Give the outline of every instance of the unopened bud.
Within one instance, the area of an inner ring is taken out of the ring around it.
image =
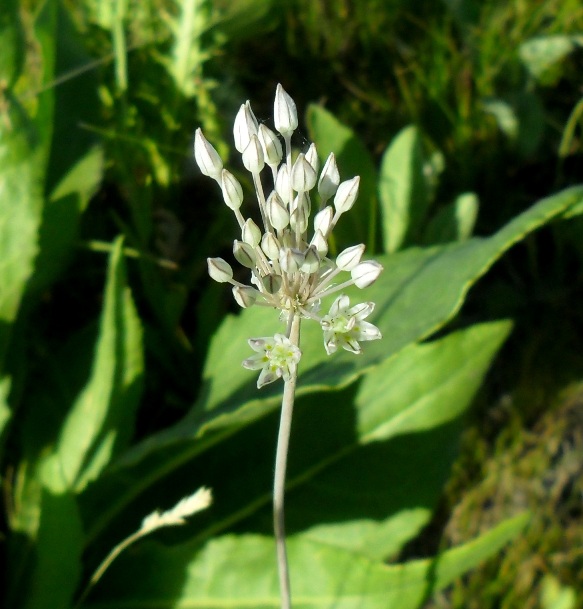
[[[282,145],[277,135],[265,125],[261,124],[258,131],[258,136],[264,152],[265,161],[268,165],[277,167],[281,162],[283,155]]]
[[[290,202],[290,181],[289,172],[287,164],[283,164],[279,167],[276,179],[275,188],[278,194],[285,205],[288,205]]]
[[[223,196],[225,202],[228,207],[234,210],[239,209],[243,200],[243,191],[240,184],[233,174],[226,169],[223,169],[221,173],[221,179],[220,183]]]
[[[280,197],[279,196],[276,191],[272,191],[266,202],[266,208],[268,217],[271,224],[276,230],[282,230],[288,226],[290,218],[289,213]]]
[[[328,251],[328,245],[326,240],[322,232],[318,229],[315,233],[311,241],[311,245],[315,247],[320,257],[323,258],[325,257]]]
[[[304,254],[298,250],[294,249],[295,248],[284,247],[280,252],[279,260],[282,271],[289,275],[291,275],[297,272],[304,262]]]
[[[257,135],[251,135],[249,143],[242,154],[243,163],[246,169],[252,173],[256,174],[260,173],[264,166],[264,160],[263,151]]]
[[[298,125],[297,109],[294,101],[286,92],[280,84],[277,84],[274,108],[274,120],[276,129],[283,135],[291,135]]]
[[[303,192],[311,190],[315,186],[317,178],[317,173],[306,158],[304,154],[300,153],[297,158],[292,168],[291,175],[291,184],[293,189],[298,192]]]
[[[206,139],[199,127],[195,132],[194,153],[196,162],[203,174],[219,181],[223,167],[222,161],[216,150]]]
[[[316,146],[313,142],[309,148],[305,155],[306,160],[308,161],[316,173],[317,175],[319,168],[319,161]]]
[[[348,248],[342,251],[336,258],[336,264],[338,268],[344,271],[350,271],[356,267],[359,264],[365,249],[364,244],[359,244]]]
[[[331,227],[334,214],[334,212],[331,206],[327,206],[316,214],[314,218],[314,231],[321,231],[323,235],[327,234]]]
[[[235,240],[233,246],[233,254],[236,260],[243,266],[250,269],[254,268],[256,264],[256,255],[253,247],[246,243],[242,241]]]
[[[334,205],[338,214],[342,214],[351,209],[355,202],[358,195],[360,178],[361,177],[357,176],[349,180],[345,181],[340,184],[337,190],[334,200]]]
[[[357,287],[361,289],[367,287],[376,281],[383,269],[382,265],[375,261],[366,261],[357,265],[351,272],[352,279]]]
[[[252,135],[257,135],[258,132],[256,120],[251,110],[249,100],[244,104],[242,104],[235,118],[233,131],[235,147],[241,154],[249,144]]]
[[[303,271],[311,274],[316,272],[320,266],[321,260],[315,245],[311,245],[308,249],[305,254],[305,259],[301,269]]]
[[[249,217],[244,224],[242,230],[242,240],[254,248],[260,243],[261,237],[261,230],[254,221]]]
[[[249,286],[234,286],[232,290],[234,298],[238,305],[244,308],[248,308],[252,306],[256,302],[257,298],[260,293],[256,289]]]
[[[207,258],[208,272],[211,278],[220,283],[229,282],[233,277],[233,272],[231,267],[223,258]]]
[[[277,293],[280,289],[282,285],[283,281],[281,276],[276,274],[270,274],[261,278],[262,283],[266,290],[269,294],[273,294]]]
[[[279,242],[273,233],[269,232],[264,234],[261,243],[261,248],[267,257],[272,261],[277,260],[279,256],[280,246]]]
[[[340,183],[340,176],[334,153],[331,152],[322,170],[318,184],[318,191],[322,200],[322,205],[326,203],[327,200],[335,194]]]

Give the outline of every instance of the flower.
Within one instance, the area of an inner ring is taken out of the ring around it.
[[[257,383],[258,389],[280,378],[287,382],[295,374],[301,355],[301,350],[284,335],[276,333],[274,337],[252,338],[248,340],[249,345],[256,353],[242,362],[243,367],[252,370],[261,370]]]
[[[324,344],[327,354],[333,354],[339,346],[355,354],[360,354],[362,351],[359,341],[368,341],[382,338],[380,330],[374,325],[363,320],[374,311],[374,302],[362,303],[349,308],[350,302],[348,296],[342,294],[333,303],[328,314],[322,318],[321,323],[324,333]]]
[[[278,84],[274,104],[274,123],[279,135],[262,124],[258,125],[249,101],[242,105],[235,120],[234,135],[236,148],[242,155],[243,165],[251,174],[263,228],[243,214],[243,189],[235,176],[224,168],[218,154],[198,128],[195,139],[195,158],[202,172],[218,182],[226,205],[233,211],[240,230],[234,241],[233,256],[251,275],[248,284],[238,282],[229,264],[221,258],[208,258],[209,275],[216,281],[231,284],[235,300],[241,307],[260,306],[278,309],[283,323],[297,317],[314,320],[322,325],[326,350],[330,355],[340,346],[355,353],[362,352],[358,341],[373,340],[382,337],[376,327],[362,320],[372,312],[374,305],[366,302],[348,309],[348,297],[339,296],[324,319],[318,315],[322,299],[353,285],[362,289],[375,282],[383,267],[373,260],[361,260],[365,249],[364,243],[344,249],[334,260],[329,256],[329,240],[340,217],[352,208],[358,196],[360,181],[358,176],[341,182],[335,156],[331,153],[318,176],[319,163],[315,144],[292,162],[291,137],[297,126],[297,110],[292,98]],[[288,338],[278,334],[269,338],[251,339],[250,344],[257,353],[243,362],[244,367],[260,371],[258,387],[280,378],[287,379],[299,361],[299,348],[288,341],[292,325],[288,323]],[[351,276],[339,281],[342,272]],[[272,174],[265,180],[264,171]],[[316,213],[310,221],[312,207]],[[272,187],[266,191],[265,183]],[[282,350],[289,354],[283,358]]]

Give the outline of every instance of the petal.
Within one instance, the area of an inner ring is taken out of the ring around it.
[[[350,308],[347,312],[347,314],[355,317],[359,321],[369,316],[373,311],[375,306],[375,302],[367,302],[358,304]]]
[[[349,300],[348,296],[344,295],[339,295],[334,302],[330,308],[329,315],[333,317],[344,311],[349,305]]]
[[[258,378],[257,383],[257,388],[259,389],[265,385],[269,384],[277,380],[280,377],[268,367],[264,367]]]
[[[344,336],[342,338],[341,346],[346,350],[358,355],[362,353],[362,350],[357,340],[355,338]]]
[[[357,327],[353,330],[359,335],[356,338],[360,340],[368,341],[382,338],[382,335],[378,327],[370,323],[365,321],[361,321]]]
[[[263,353],[259,354],[259,353],[245,359],[242,363],[242,366],[247,369],[252,370],[258,370],[264,368],[268,366],[269,362],[268,358]]]

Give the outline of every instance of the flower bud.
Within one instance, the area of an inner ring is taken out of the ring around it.
[[[233,174],[226,169],[223,169],[221,173],[221,179],[220,183],[223,196],[225,202],[228,207],[234,210],[239,209],[243,200],[243,192],[240,184]]]
[[[287,274],[291,275],[297,272],[304,262],[304,254],[298,250],[289,247],[285,247],[280,250],[279,260],[282,271]]]
[[[256,289],[249,286],[234,286],[232,290],[234,298],[238,305],[244,308],[248,308],[252,306],[256,302],[257,298],[260,293]]]
[[[347,248],[338,255],[336,259],[336,264],[338,268],[344,271],[350,271],[356,267],[359,264],[365,249],[364,243]]]
[[[257,135],[251,135],[249,143],[242,154],[243,163],[246,169],[252,173],[259,174],[264,166],[264,158],[262,148]]]
[[[279,168],[277,174],[275,186],[276,191],[285,205],[289,205],[290,201],[290,183],[289,172],[287,164],[282,164]]]
[[[357,287],[361,289],[370,286],[378,277],[384,268],[377,261],[366,261],[359,264],[354,268],[352,269],[351,274],[352,279]]]
[[[324,236],[329,232],[332,222],[334,214],[333,210],[331,206],[327,206],[316,214],[314,218],[314,231],[321,231]]]
[[[219,181],[223,167],[222,160],[213,146],[207,141],[200,128],[195,131],[194,153],[196,162],[203,174]]]
[[[250,218],[248,218],[243,226],[242,231],[242,240],[246,243],[253,247],[257,247],[261,239],[261,230],[254,221]]]
[[[273,294],[277,293],[280,289],[282,285],[283,281],[281,276],[277,274],[270,274],[261,278],[262,283],[265,289],[269,294]]]
[[[288,211],[276,191],[272,191],[266,202],[267,215],[272,226],[277,230],[282,230],[289,225],[290,216]]]
[[[306,194],[302,192],[295,200],[296,202],[295,208],[290,217],[290,227],[297,233],[303,234],[307,229],[309,217],[309,204],[306,197]]]
[[[312,274],[316,272],[320,266],[321,259],[318,253],[315,245],[311,245],[307,250],[305,254],[305,259],[303,264],[301,267],[301,271]]]
[[[310,244],[315,247],[320,257],[323,258],[325,257],[328,251],[328,245],[326,240],[322,232],[318,229],[315,233],[312,239]]]
[[[319,167],[319,161],[316,146],[313,142],[309,148],[305,155],[306,160],[308,161],[316,173],[317,174]]]
[[[334,153],[332,152],[328,157],[321,174],[318,184],[318,191],[322,200],[322,206],[331,197],[335,194],[340,183],[340,176]]]
[[[292,168],[290,179],[293,190],[300,192],[305,192],[310,190],[315,186],[317,178],[317,173],[308,161],[303,153],[300,153],[297,158]]]
[[[279,83],[276,89],[276,93],[274,107],[274,120],[276,129],[283,135],[291,135],[298,125],[297,109],[294,101],[285,91]]]
[[[280,245],[278,240],[273,233],[269,232],[264,234],[261,243],[261,248],[267,257],[272,261],[277,260],[279,256]]]
[[[355,202],[358,195],[360,177],[356,176],[350,180],[347,180],[341,183],[338,188],[334,200],[334,205],[338,214],[342,214],[351,209]]]
[[[258,135],[257,122],[251,110],[249,100],[244,104],[242,104],[235,118],[233,131],[234,137],[235,147],[241,154],[249,144],[252,135]]]
[[[265,160],[268,165],[277,167],[282,160],[283,154],[281,143],[277,135],[265,125],[261,124],[258,131],[258,136],[263,149]]]
[[[253,247],[246,243],[242,241],[235,240],[233,246],[233,254],[236,260],[243,266],[250,269],[254,268],[256,264],[256,255]]]
[[[229,282],[233,277],[233,272],[231,267],[224,259],[216,257],[218,258],[207,258],[208,272],[211,278],[220,283]]]

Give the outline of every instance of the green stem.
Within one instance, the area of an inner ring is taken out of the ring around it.
[[[288,451],[297,377],[297,368],[295,374],[291,376],[289,380],[285,382],[282,403],[280,423],[277,443],[273,495],[273,507],[274,527],[282,609],[291,609],[291,593],[289,571],[286,546],[284,508],[285,484]],[[299,347],[300,329],[301,318],[295,313],[290,323],[289,338],[292,343]]]

